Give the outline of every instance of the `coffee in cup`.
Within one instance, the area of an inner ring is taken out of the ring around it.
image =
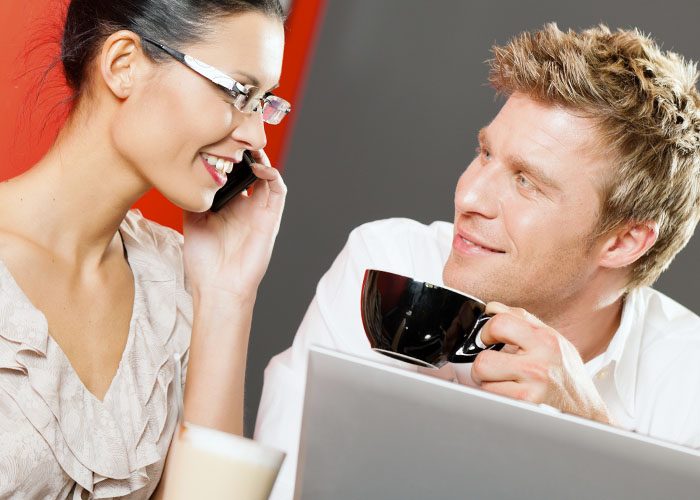
[[[183,423],[174,437],[171,451],[168,458],[168,476],[163,498],[170,500],[191,500],[196,499],[219,500],[267,500],[271,491],[285,455],[283,452],[262,445],[250,439],[187,423]]]

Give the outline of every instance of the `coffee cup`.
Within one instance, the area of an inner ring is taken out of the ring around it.
[[[363,326],[372,349],[387,356],[421,366],[437,369],[447,363],[471,363],[482,350],[500,350],[504,344],[486,346],[480,341],[479,332],[491,316],[485,313],[485,302],[455,290],[385,271],[368,269],[365,273],[362,289],[361,304]]]
[[[170,500],[189,500],[196,499],[219,500],[229,499],[242,500],[267,500],[272,489],[285,455],[281,451],[261,445],[254,440],[188,423],[183,423],[174,437],[171,451],[168,457],[168,476],[163,498]]]

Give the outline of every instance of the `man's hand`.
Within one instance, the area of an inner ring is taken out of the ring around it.
[[[487,345],[502,343],[507,345],[501,352],[488,350],[481,352],[472,365],[471,376],[474,382],[484,390],[517,399],[551,406],[565,412],[606,423],[611,423],[607,408],[585,369],[582,359],[574,346],[559,333],[523,309],[511,308],[496,302],[487,304],[486,312],[495,315],[483,327],[480,334],[482,342]]]

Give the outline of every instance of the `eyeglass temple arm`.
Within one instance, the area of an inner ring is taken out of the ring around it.
[[[174,58],[185,65],[189,66],[186,61],[184,54],[176,50],[170,48],[164,45],[146,37],[141,36],[142,40],[154,45]]]
[[[209,79],[209,77],[201,72],[190,64],[186,59],[185,54],[176,50],[166,46],[147,37],[141,36],[142,40],[155,46],[168,54],[194,71]],[[244,88],[242,89],[235,89],[241,93],[246,94],[249,92]],[[287,103],[288,108],[283,111],[287,115],[291,110],[291,106]],[[262,100],[270,96],[277,97],[269,91]]]
[[[221,72],[222,77],[233,82],[233,88],[232,88],[214,80],[201,69],[191,63],[187,59],[188,56],[181,52],[171,48],[163,44],[142,36],[142,40],[154,45],[197,73],[211,81],[216,85],[230,92],[234,91],[238,94],[248,95],[248,90],[237,82]],[[214,68],[200,61],[190,57],[190,59],[198,64],[218,73],[221,73]]]

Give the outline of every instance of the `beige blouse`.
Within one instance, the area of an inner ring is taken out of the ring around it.
[[[177,419],[177,405],[173,383],[179,357],[184,381],[193,316],[191,297],[185,289],[182,256],[182,236],[175,231],[147,220],[137,211],[130,211],[119,227],[135,281],[135,298],[127,343],[116,374],[103,400],[98,400],[85,388],[57,343],[50,337],[45,316],[32,305],[0,260],[0,499],[61,499],[110,498],[147,499],[157,486]]]

